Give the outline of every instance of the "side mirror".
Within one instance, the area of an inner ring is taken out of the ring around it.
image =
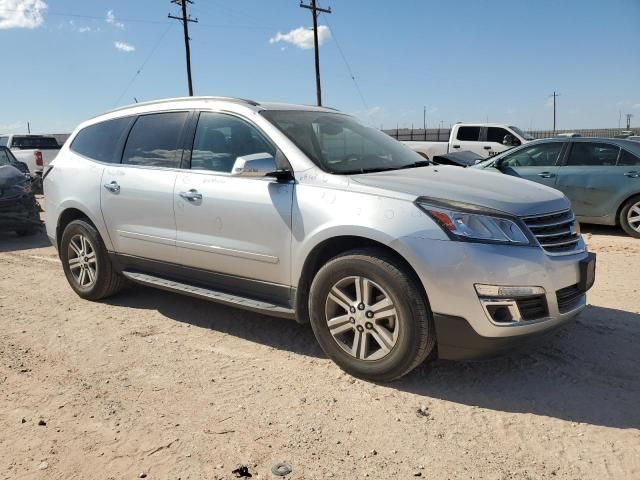
[[[275,159],[271,154],[264,152],[266,153],[259,153],[238,157],[235,161],[231,173],[232,176],[245,177],[263,177],[275,174],[278,170]]]

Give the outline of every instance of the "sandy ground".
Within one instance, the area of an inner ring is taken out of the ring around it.
[[[358,381],[340,371],[319,349],[308,327],[142,287],[134,287],[101,304],[80,300],[67,285],[55,252],[44,236],[23,239],[0,233],[0,479],[135,479],[200,479],[233,478],[231,471],[237,463],[247,464],[254,478],[275,478],[269,470],[277,462],[288,462],[293,469],[290,479],[344,478],[511,479],[640,479],[640,241],[627,238],[615,229],[586,228],[590,248],[599,253],[598,278],[583,316],[541,348],[480,363],[437,362],[423,366],[396,383],[380,385]],[[415,415],[421,405],[427,408],[428,416]]]

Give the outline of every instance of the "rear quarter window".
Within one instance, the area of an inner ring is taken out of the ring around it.
[[[76,136],[71,144],[70,149],[75,152],[86,157],[102,162],[109,163],[120,163],[120,148],[121,142],[129,127],[133,119],[130,117],[124,117],[91,125],[81,130]]]

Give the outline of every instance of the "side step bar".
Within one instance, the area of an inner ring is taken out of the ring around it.
[[[267,302],[234,295],[171,280],[147,274],[125,270],[122,272],[125,277],[134,282],[144,285],[153,287],[223,304],[256,312],[267,315],[291,319],[295,319],[295,312],[293,309],[277,305]]]

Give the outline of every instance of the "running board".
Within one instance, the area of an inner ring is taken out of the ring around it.
[[[171,280],[147,274],[125,270],[122,272],[125,277],[132,281],[137,283],[202,299],[244,309],[263,314],[291,319],[295,319],[295,310],[267,302],[234,295]]]

